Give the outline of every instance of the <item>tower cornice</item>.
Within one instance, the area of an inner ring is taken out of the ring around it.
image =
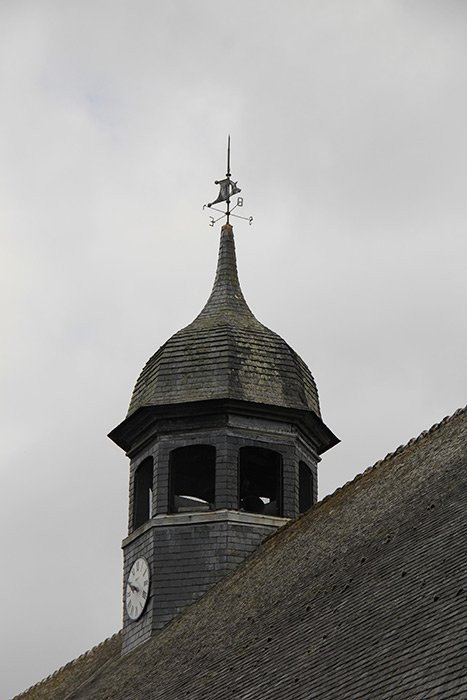
[[[317,455],[322,454],[340,441],[325,424],[320,417],[311,410],[284,407],[225,398],[201,401],[141,407],[138,411],[130,415],[110,432],[108,437],[130,456],[141,449],[147,441],[152,439],[162,422],[172,422],[174,428],[177,421],[184,421],[195,422],[211,417],[230,414],[270,419],[294,424],[315,446]]]

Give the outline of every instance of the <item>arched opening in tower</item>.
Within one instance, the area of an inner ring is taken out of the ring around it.
[[[153,474],[153,461],[152,457],[148,457],[139,464],[135,472],[134,483],[134,500],[133,523],[135,529],[152,517]]]
[[[240,509],[249,512],[280,516],[282,509],[282,490],[281,486],[282,478],[282,458],[279,453],[269,449],[257,447],[242,447],[239,454],[239,503]]]
[[[215,475],[216,453],[215,447],[208,445],[193,445],[174,449],[170,454],[169,467],[169,513],[209,511],[215,509]]]
[[[311,470],[305,462],[301,461],[299,463],[299,512],[302,513],[306,512],[313,504],[313,475]]]

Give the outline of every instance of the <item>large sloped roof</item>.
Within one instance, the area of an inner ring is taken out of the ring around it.
[[[467,409],[463,409],[406,444],[270,537],[238,570],[226,577],[152,639],[121,658],[115,640],[103,644],[100,653],[107,657],[100,670],[85,671],[80,659],[74,662],[74,679],[68,666],[21,696],[24,700],[92,699],[159,700],[246,700],[260,698],[267,700],[329,700],[433,698],[467,698],[466,650],[467,626],[467,454]]]
[[[297,354],[281,337],[264,326],[254,317],[243,296],[238,279],[233,230],[229,224],[222,226],[217,271],[212,292],[204,308],[194,321],[171,337],[149,360],[143,369],[135,386],[128,413],[129,416],[142,407],[218,399],[235,399],[289,408],[310,409],[320,417],[317,388],[309,369]]]

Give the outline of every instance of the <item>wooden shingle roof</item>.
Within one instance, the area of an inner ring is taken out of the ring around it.
[[[137,381],[130,404],[128,416],[142,407],[218,399],[234,399],[283,407],[311,410],[320,417],[317,388],[309,369],[300,357],[281,337],[264,326],[254,317],[243,296],[238,279],[233,231],[231,225],[223,225],[221,232],[218,265],[213,289],[205,306],[196,319],[169,339],[148,361]]]
[[[462,409],[400,448],[270,537],[238,570],[225,578],[148,642],[121,658],[116,644],[99,669],[79,674],[80,661],[75,662],[75,678],[62,683],[60,692],[54,692],[61,679],[54,676],[19,696],[25,700],[62,699],[188,700],[291,700],[336,700],[450,699],[467,697],[466,648],[467,632],[467,409]]]

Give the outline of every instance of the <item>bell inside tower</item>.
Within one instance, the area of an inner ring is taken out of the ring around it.
[[[170,453],[169,468],[169,513],[198,512],[214,510],[215,506],[215,476],[216,454],[215,447],[208,445],[193,445],[175,449]]]
[[[240,493],[239,504],[241,510],[252,513],[263,513],[269,515],[279,516],[282,514],[281,493],[282,459],[279,453],[269,449],[258,447],[242,447],[239,454],[239,475]]]

